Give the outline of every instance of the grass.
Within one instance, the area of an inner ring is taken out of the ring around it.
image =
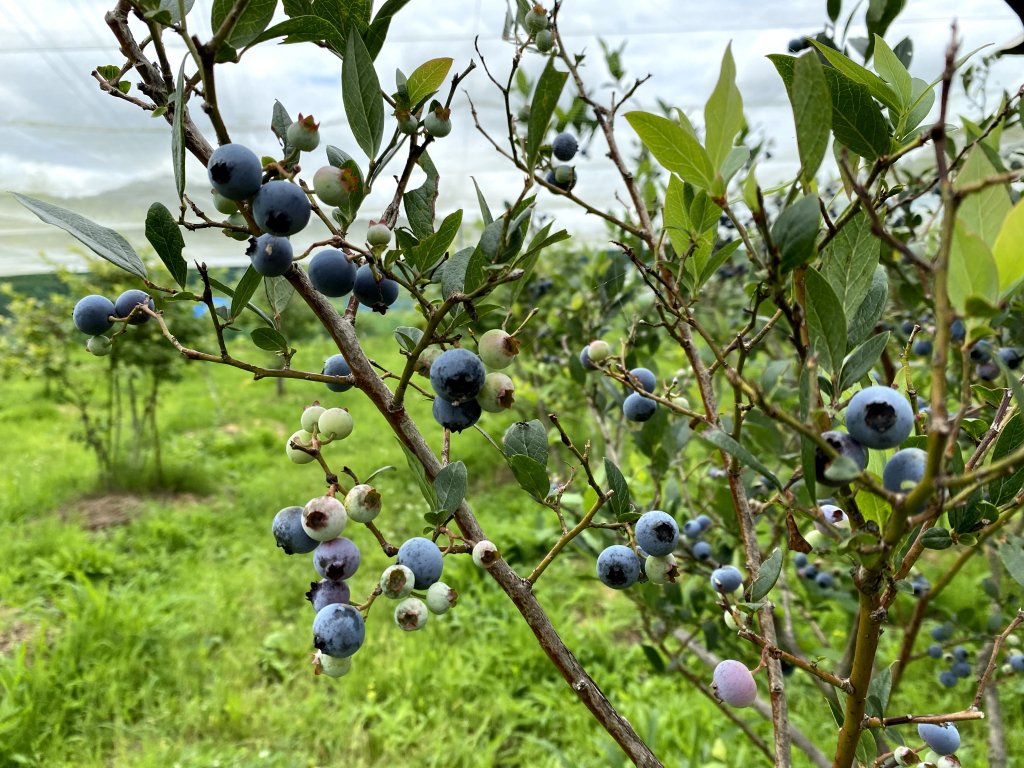
[[[291,768],[295,766],[620,766],[626,762],[542,654],[529,630],[495,584],[465,558],[447,558],[444,579],[462,595],[457,607],[416,634],[398,631],[383,598],[372,607],[365,646],[354,658],[353,672],[339,680],[314,677],[309,666],[311,610],[303,595],[315,574],[305,556],[286,557],[274,547],[268,528],[276,510],[322,493],[323,480],[315,465],[294,466],[284,457],[284,439],[296,428],[302,406],[315,399],[350,407],[357,425],[351,438],[325,450],[334,469],[346,464],[363,478],[378,466],[397,466],[377,479],[386,507],[378,521],[390,541],[421,533],[425,508],[402,454],[382,421],[355,392],[334,396],[315,383],[288,382],[280,398],[270,381],[254,382],[238,371],[197,364],[183,382],[168,387],[162,409],[164,459],[177,493],[89,496],[96,465],[76,438],[72,414],[39,398],[36,381],[6,381],[0,438],[17,452],[0,483],[0,766]],[[591,558],[560,558],[538,584],[539,597],[565,639],[617,707],[630,719],[668,766],[762,765],[766,763],[708,703],[671,673],[655,673],[641,646],[636,607],[625,597],[601,588],[590,575]],[[522,574],[535,564],[556,533],[553,519],[514,488],[481,435],[470,433],[454,438],[453,457],[466,461],[471,482],[470,497],[487,531]],[[793,718],[828,752],[832,725],[821,723],[823,701],[806,680],[794,679]],[[354,599],[363,599],[388,561],[364,530],[353,524],[347,532],[363,550],[363,564],[352,582]],[[386,327],[397,322],[375,317],[363,320],[375,358],[392,367],[397,359]],[[981,755],[981,727],[965,726],[964,758]],[[329,349],[316,345],[296,360],[296,367],[316,368]],[[492,435],[525,413],[485,419]],[[409,403],[419,423],[431,423],[422,397]],[[743,712],[767,739],[765,722]],[[145,478],[128,478],[127,486],[145,485]]]

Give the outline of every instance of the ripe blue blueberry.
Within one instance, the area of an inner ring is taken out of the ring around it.
[[[345,537],[341,537],[321,542],[314,552],[313,559],[314,567],[321,577],[333,580],[346,580],[352,577],[358,569],[361,562],[361,554],[355,543]]]
[[[643,390],[647,392],[654,392],[657,387],[657,378],[653,372],[646,368],[639,367],[629,370],[630,376],[638,382]]]
[[[938,679],[942,686],[949,688],[955,687],[959,679],[959,678],[952,670],[943,670],[939,672]]]
[[[955,343],[962,343],[966,337],[966,328],[962,319],[956,317],[950,325],[950,339]]]
[[[1024,654],[1012,654],[1009,658],[1008,662],[1013,671],[1019,673],[1024,671]]]
[[[927,652],[929,656],[934,659],[941,659],[943,655],[943,650],[940,644],[931,644],[928,648]]]
[[[371,308],[374,312],[385,314],[388,308],[397,300],[399,293],[399,283],[383,276],[379,281],[375,278],[372,268],[369,264],[364,264],[357,269],[353,293],[362,305]]]
[[[933,751],[940,755],[950,755],[956,752],[960,745],[960,736],[956,727],[951,723],[936,724],[930,723],[919,723],[918,728],[918,735]]]
[[[257,194],[261,187],[262,175],[262,164],[256,154],[246,147],[238,144],[226,144],[216,149],[210,157],[207,167],[209,180],[215,191],[227,199],[236,201],[247,199]]]
[[[657,557],[663,557],[672,553],[677,546],[679,535],[679,528],[675,520],[666,512],[655,510],[644,513],[636,522],[634,530],[637,545],[650,555]]]
[[[287,555],[298,553],[307,553],[313,551],[319,543],[305,532],[302,526],[304,508],[300,506],[290,506],[280,510],[274,517],[272,525],[272,531],[278,547],[282,548]]]
[[[742,662],[731,660],[724,660],[716,666],[713,676],[712,689],[720,700],[733,707],[746,707],[754,703],[757,694],[756,684],[750,671]]]
[[[699,538],[703,531],[699,521],[694,519],[685,522],[683,526],[683,532],[686,537],[690,539],[695,539]]]
[[[1022,360],[1021,356],[1015,348],[1008,347],[1004,347],[997,350],[997,355],[999,358],[1009,369],[1014,370],[1020,366]]]
[[[808,580],[815,580],[819,572],[816,566],[810,564],[798,570],[798,576]]]
[[[952,651],[954,659],[959,662],[963,662],[968,660],[969,656],[969,652],[964,646],[958,645]]]
[[[292,265],[293,257],[293,248],[288,238],[267,233],[263,233],[255,240],[248,253],[255,271],[264,276],[271,277],[284,275]]]
[[[113,322],[107,319],[111,316],[116,316],[114,303],[105,297],[93,294],[85,296],[77,302],[73,310],[73,321],[78,330],[92,336],[103,334],[113,326]]]
[[[624,399],[622,408],[625,418],[630,421],[637,422],[644,422],[653,417],[657,409],[657,402],[646,397],[637,392],[633,392]]]
[[[940,642],[946,641],[952,638],[954,630],[953,625],[947,622],[933,628],[930,633],[933,640]]]
[[[933,345],[931,341],[926,339],[916,339],[912,346],[912,353],[917,356],[922,357],[930,357],[933,351]]]
[[[342,658],[351,656],[362,646],[365,636],[365,624],[361,613],[349,604],[332,603],[318,611],[313,621],[314,645],[317,649],[330,656]]]
[[[986,340],[978,340],[971,346],[969,354],[970,360],[977,363],[984,363],[990,360],[993,350],[992,344]]]
[[[415,589],[425,589],[440,579],[443,567],[443,557],[441,551],[433,541],[422,537],[414,537],[402,544],[397,554],[397,563],[406,566],[412,570],[415,575]]]
[[[603,550],[598,557],[596,569],[598,579],[606,586],[618,590],[627,588],[636,583],[640,576],[641,569],[640,560],[636,554],[630,547],[623,545],[612,545]]]
[[[431,366],[430,379],[432,387],[439,396],[450,403],[457,405],[474,398],[479,394],[485,384],[486,372],[483,363],[477,355],[465,349],[455,348],[443,352]]]
[[[115,301],[114,306],[115,315],[120,318],[127,317],[136,306],[140,304],[147,306],[150,310],[154,310],[154,303],[151,297],[144,291],[137,289],[129,289],[121,294]],[[137,325],[144,323],[150,319],[150,316],[140,310],[129,322],[130,324]]]
[[[825,590],[832,589],[835,585],[835,581],[833,575],[826,571],[820,571],[815,578],[815,582],[820,589]]]
[[[453,432],[461,432],[473,426],[480,418],[482,411],[480,403],[476,400],[467,400],[457,406],[438,396],[433,400],[432,413],[436,422],[441,426]]]
[[[970,663],[966,661],[956,661],[951,665],[950,672],[958,678],[969,678],[972,674],[972,669]]]
[[[598,367],[590,360],[589,351],[589,345],[584,346],[579,355],[579,360],[584,370],[598,370]]]
[[[838,456],[850,459],[861,471],[866,468],[868,460],[868,451],[847,433],[840,431],[834,430],[822,433],[821,437],[837,452]],[[835,486],[842,485],[849,480],[836,480],[828,477],[826,473],[834,460],[826,455],[825,451],[819,447],[815,451],[815,465],[817,482],[823,485]]]
[[[351,369],[342,354],[334,354],[325,361],[322,373],[326,375],[339,376],[348,376],[352,374]],[[353,384],[335,383],[327,383],[326,386],[330,391],[339,392],[343,392],[352,388]]]
[[[700,514],[696,519],[700,526],[702,531],[706,531],[713,523],[712,519],[706,514]]]
[[[806,567],[808,563],[808,559],[806,554],[798,552],[794,557],[794,566],[798,568],[802,568]]]
[[[851,399],[847,408],[845,420],[850,436],[860,444],[869,448],[884,449],[896,447],[909,436],[913,428],[914,418],[913,410],[905,397],[895,390],[882,386],[871,386],[859,391]]]
[[[920,597],[927,593],[931,585],[927,578],[920,574],[916,574],[911,580],[911,585],[914,597]]]
[[[313,287],[325,296],[336,298],[345,296],[352,291],[355,281],[357,269],[344,253],[335,249],[326,249],[316,253],[311,259],[307,268],[308,275]]]
[[[578,147],[577,139],[571,134],[566,132],[562,132],[556,136],[552,143],[552,151],[555,158],[564,162],[571,161],[576,154]]]
[[[994,381],[1000,376],[1000,368],[994,363],[990,361],[979,364],[976,366],[975,371],[979,379],[986,381]]]
[[[743,577],[741,572],[735,567],[730,565],[715,569],[712,573],[710,579],[712,587],[717,591],[721,593],[729,593],[733,592],[741,587],[743,583]]]
[[[703,561],[709,559],[712,553],[711,545],[705,541],[697,541],[692,548],[692,553],[695,559]]]
[[[919,483],[924,475],[927,458],[927,454],[924,450],[917,448],[906,448],[895,453],[885,464],[883,470],[883,483],[886,489],[896,493],[908,493]]]
[[[310,601],[315,612],[319,612],[324,606],[337,603],[346,604],[350,602],[350,589],[347,583],[342,580],[323,579],[317,582],[311,582],[311,588],[306,594],[306,598]]]
[[[296,234],[306,226],[311,216],[311,206],[308,198],[299,185],[283,180],[274,180],[266,183],[258,191],[253,201],[252,211],[257,224],[264,231],[281,236],[288,236]]]

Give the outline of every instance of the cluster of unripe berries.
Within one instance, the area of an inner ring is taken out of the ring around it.
[[[381,511],[381,494],[369,484],[358,484],[348,491],[343,502],[331,495],[314,498],[303,507],[293,506],[282,509],[274,517],[272,531],[278,546],[288,555],[313,552],[313,565],[322,580],[312,583],[306,596],[315,611],[313,623],[315,672],[339,678],[350,670],[352,654],[362,647],[365,637],[365,620],[360,609],[351,605],[348,581],[357,571],[361,562],[360,551],[353,541],[340,535],[351,521],[370,524]],[[403,542],[397,553],[396,563],[386,568],[380,578],[377,593],[397,601],[393,616],[396,624],[406,632],[424,627],[429,613],[443,614],[455,605],[459,594],[439,580],[443,569],[443,554],[434,542],[421,536]]]
[[[291,461],[297,464],[306,464],[315,461],[320,447],[336,440],[344,440],[352,433],[354,426],[353,419],[346,409],[336,407],[326,408],[315,402],[303,410],[300,420],[300,429],[292,433],[286,442],[286,454]],[[324,370],[332,375],[348,375],[334,373],[336,366],[335,357],[344,361],[339,354],[328,360]],[[335,391],[342,391],[352,385],[327,384],[328,388],[335,387]]]
[[[629,421],[644,422],[653,417],[657,410],[658,402],[646,396],[641,391],[633,391],[624,398],[622,409],[624,417]],[[608,342],[599,339],[591,342],[582,349],[579,355],[579,361],[586,372],[599,370],[599,364],[612,356],[612,349]],[[657,387],[657,376],[649,369],[642,366],[629,370],[629,379],[637,385],[646,393],[653,393]]]
[[[537,50],[542,53],[547,53],[552,50],[554,43],[553,34],[549,28],[549,20],[546,10],[539,4],[534,4],[524,16],[524,25],[527,32],[532,38]]]
[[[292,267],[294,252],[290,238],[305,228],[310,219],[312,208],[307,194],[296,182],[280,179],[264,180],[263,166],[256,154],[243,145],[233,143],[221,146],[212,153],[207,166],[209,182],[213,185],[215,206],[223,213],[236,214],[239,202],[248,201],[254,221],[263,233],[253,241],[248,252],[253,268],[261,275],[271,277],[283,275]],[[325,249],[313,255],[308,268],[308,275],[313,286],[325,296],[339,298],[353,293],[361,304],[382,313],[398,298],[399,284],[383,276],[368,262],[357,267],[352,256],[336,249]],[[347,164],[343,167],[325,166],[316,171],[313,178],[314,193],[326,206],[347,206],[353,195],[362,194],[363,181],[358,170]],[[291,124],[288,130],[288,142],[298,150],[314,149],[319,141],[315,124],[300,115],[300,120]],[[367,241],[373,253],[380,253],[391,241],[391,230],[384,222],[371,222],[367,232]]]
[[[454,432],[460,432],[473,426],[479,419],[483,411],[494,413],[510,408],[514,401],[514,384],[511,378],[501,371],[512,363],[519,351],[519,340],[502,329],[492,329],[481,335],[478,341],[478,355],[464,348],[452,348],[435,355],[433,352],[425,362],[420,356],[436,395],[433,402],[433,416],[439,425]]]
[[[115,322],[126,320],[127,324],[138,325],[146,322],[151,318],[140,306],[153,310],[154,302],[148,294],[139,289],[130,289],[122,293],[114,302],[106,297],[96,294],[87,295],[77,302],[73,310],[73,322],[78,330],[90,336],[86,343],[87,350],[96,356],[105,356],[110,353],[112,346],[112,339],[104,334],[115,326]]]

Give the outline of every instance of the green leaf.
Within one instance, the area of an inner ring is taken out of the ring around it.
[[[885,310],[888,296],[888,278],[886,270],[881,264],[875,267],[870,288],[848,325],[848,334],[847,343],[851,346],[860,342],[872,331]]]
[[[839,393],[843,392],[865,376],[880,358],[888,342],[891,334],[887,331],[883,331],[869,339],[852,351],[843,363],[839,380]]]
[[[769,557],[762,562],[756,576],[751,585],[749,601],[758,602],[766,598],[770,591],[774,586],[780,575],[783,562],[783,551],[779,548],[775,548]]]
[[[828,80],[833,107],[832,128],[837,140],[856,154],[873,161],[880,155],[887,153],[890,148],[889,128],[884,117],[865,86],[842,77],[829,68],[824,71]]]
[[[254,267],[250,264],[235,288],[232,298],[229,315],[232,318],[237,318],[244,309],[260,285],[262,280],[262,275],[256,271]]]
[[[798,266],[808,263],[814,257],[816,241],[821,219],[817,195],[806,195],[783,210],[772,227],[772,237],[780,252],[782,272],[787,272]]]
[[[528,422],[516,422],[507,429],[503,437],[503,449],[506,456],[511,457],[515,455],[527,455],[543,465],[547,465],[548,453],[547,433],[539,420],[533,420]]]
[[[947,290],[951,304],[961,316],[969,316],[975,314],[976,301],[993,308],[999,302],[999,277],[994,258],[987,244],[958,217],[955,227],[950,249],[948,273]]]
[[[896,96],[901,108],[901,112],[906,110],[913,100],[913,90],[912,79],[906,67],[895,53],[881,37],[876,34],[874,40],[875,44],[874,59],[875,67],[880,75],[888,82]]]
[[[530,105],[526,146],[526,159],[528,167],[532,170],[535,166],[539,155],[540,147],[544,144],[550,122],[565,83],[569,73],[560,71],[555,68],[555,57],[550,57],[537,82]]]
[[[509,457],[509,464],[519,485],[531,495],[539,501],[546,499],[550,490],[550,481],[544,465],[530,456],[522,454],[517,454]]]
[[[277,318],[281,316],[295,292],[293,287],[286,278],[279,276],[274,277],[267,277],[264,281],[264,289],[270,308]]]
[[[467,469],[462,461],[457,461],[442,468],[435,477],[433,485],[438,499],[438,509],[454,514],[464,499],[468,487],[467,474]]]
[[[184,99],[184,77],[185,65],[190,57],[186,56],[182,61],[178,71],[173,99],[174,105],[174,111],[172,117],[171,148],[172,152],[172,166],[174,174],[176,188],[179,200],[183,200],[186,177],[185,172],[185,156],[184,121],[185,108]]]
[[[177,223],[167,208],[162,203],[153,203],[147,213],[145,225],[146,237],[177,284],[184,289],[186,284],[188,265],[182,255],[185,243]]]
[[[904,139],[910,137],[930,112],[935,100],[934,83],[930,83],[919,78],[912,78],[912,100],[904,122]]]
[[[604,461],[605,474],[610,488],[614,493],[607,503],[616,517],[629,512],[631,508],[631,496],[628,483],[616,464],[606,457]]]
[[[641,648],[644,654],[655,673],[662,674],[666,668],[665,662],[660,653],[657,649],[650,645],[642,644]]]
[[[417,163],[427,176],[424,183],[419,187],[406,193],[403,198],[403,202],[410,227],[419,238],[424,238],[433,233],[433,224],[435,216],[435,206],[438,193],[438,173],[427,152],[423,152]]]
[[[948,531],[946,529],[937,527],[926,530],[920,536],[921,545],[926,549],[943,550],[951,547],[953,543]]]
[[[386,0],[379,8],[369,27],[366,37],[366,46],[374,60],[383,46],[392,18],[411,0]]]
[[[493,222],[493,217],[482,192],[475,178],[471,176],[475,189],[480,210],[482,223],[486,226]]]
[[[898,113],[902,106],[894,90],[877,75],[836,50],[823,43],[811,38],[810,42],[828,61],[843,78],[853,84],[862,86],[870,96],[881,102]]]
[[[998,549],[1000,558],[1007,571],[1010,575],[1019,585],[1024,586],[1024,548],[1019,537],[1015,537],[1007,540],[1000,545]]]
[[[251,0],[240,15],[226,39],[227,44],[236,49],[244,47],[258,38],[267,27],[273,17],[277,4],[277,0]],[[232,8],[237,0],[214,0],[211,13],[211,28],[216,33]]]
[[[778,479],[765,464],[758,459],[747,449],[726,433],[718,429],[711,429],[703,432],[696,432],[695,435],[701,440],[735,457],[744,465],[761,473],[781,491],[783,487]]]
[[[423,335],[423,331],[418,328],[407,326],[397,326],[394,331],[394,337],[401,347],[406,351],[411,353],[419,343]]]
[[[999,274],[999,288],[1001,297],[1006,298],[1018,288],[1024,278],[1024,258],[1020,258],[1024,250],[1024,199],[1013,206],[1003,222],[993,248],[993,254]]]
[[[668,170],[681,176],[684,180],[708,190],[712,188],[715,178],[715,172],[708,154],[691,133],[684,130],[677,122],[661,116],[639,111],[627,112],[625,117],[636,132],[644,145],[649,149],[659,163]]]
[[[871,287],[879,260],[879,242],[872,234],[870,221],[862,210],[846,223],[829,243],[822,255],[822,273],[840,299],[847,322],[852,323]]]
[[[433,486],[427,479],[425,471],[416,457],[408,447],[396,437],[396,440],[401,447],[407,459],[407,464],[412,472],[423,497],[431,511],[438,509],[438,500],[437,495]]]
[[[827,14],[829,18],[833,23],[837,20],[841,10],[842,0],[827,0]]]
[[[957,210],[958,218],[991,249],[995,245],[1004,222],[1011,211],[1012,205],[1006,184],[988,186],[982,190],[974,192],[965,197]],[[968,154],[963,167],[956,177],[954,185],[957,189],[983,180],[1001,172],[990,160],[983,146],[976,146]]]
[[[997,461],[1011,454],[1024,444],[1024,414],[1019,411],[1008,420],[999,433],[993,449],[992,461]],[[992,503],[998,507],[1011,501],[1020,491],[1024,484],[1024,465],[1013,473],[993,480],[989,486],[989,493]]]
[[[415,69],[408,78],[407,85],[409,92],[409,101],[414,107],[433,95],[444,82],[454,60],[446,57],[428,60]]]
[[[875,35],[883,37],[891,24],[902,10],[906,0],[869,0],[868,8],[865,16],[868,34],[870,39],[866,57],[870,57],[872,53],[873,39]]]
[[[706,128],[705,143],[707,152],[712,168],[721,171],[733,147],[734,141],[744,123],[742,97],[735,83],[736,69],[730,43],[723,54],[718,81],[705,106],[705,122]]]
[[[344,105],[350,128],[359,146],[371,159],[375,158],[382,142],[384,123],[384,111],[380,85],[372,60],[359,34],[349,34],[342,69],[342,92]]]
[[[301,15],[283,21],[266,29],[251,43],[255,45],[262,42],[280,37],[284,38],[282,42],[286,44],[293,44],[307,42],[324,42],[332,46],[337,52],[343,50],[345,38],[335,25],[329,21],[314,15]]]
[[[288,352],[288,343],[286,339],[280,332],[275,329],[264,326],[261,326],[253,330],[250,335],[252,340],[255,345],[264,350],[274,352]]]
[[[463,211],[460,209],[450,214],[444,219],[436,232],[423,238],[406,256],[409,261],[417,270],[424,271],[428,269],[442,258],[454,240],[457,234],[462,221]]]
[[[818,272],[812,268],[808,268],[805,275],[807,320],[811,344],[816,353],[823,368],[834,374],[840,370],[846,352],[847,332],[846,322],[840,302],[828,281]]]
[[[66,231],[98,255],[125,271],[143,279],[147,279],[147,272],[140,258],[125,238],[115,231],[100,225],[78,214],[61,207],[27,196],[11,192],[15,199],[44,222],[58,227]]]
[[[476,248],[467,247],[453,254],[443,266],[441,270],[441,288],[442,296],[446,298],[454,294],[463,293],[466,286],[466,276],[473,256],[478,252]]]
[[[808,55],[797,58],[794,68],[792,88],[789,93],[793,109],[802,176],[807,181],[813,179],[825,155],[831,131],[831,100],[826,79],[817,56]]]

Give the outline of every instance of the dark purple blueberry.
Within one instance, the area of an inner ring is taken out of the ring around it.
[[[315,254],[310,261],[307,270],[309,278],[314,288],[324,295],[333,298],[339,298],[345,296],[352,291],[355,283],[357,268],[342,251],[334,249],[325,249]]]

